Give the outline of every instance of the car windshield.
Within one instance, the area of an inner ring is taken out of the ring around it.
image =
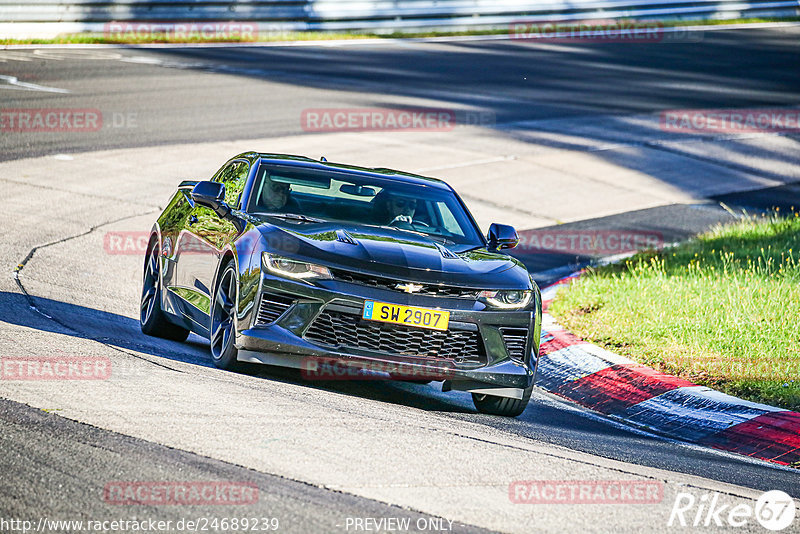
[[[336,221],[364,225],[389,227],[425,235],[443,243],[475,246],[481,246],[483,242],[473,222],[455,195],[446,189],[333,170],[319,170],[287,165],[261,163],[257,171],[247,211],[256,215],[272,215],[305,222]]]

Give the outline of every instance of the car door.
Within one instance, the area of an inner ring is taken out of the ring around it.
[[[213,210],[193,203],[176,245],[177,267],[176,286],[173,290],[185,301],[184,314],[207,331],[210,327],[209,317],[214,277],[225,247],[239,232],[231,221],[221,218]],[[238,160],[227,163],[211,180],[223,183],[226,187],[226,201],[233,209],[238,209],[239,198],[249,172],[249,164],[245,161]]]
[[[179,316],[184,315],[185,311],[183,300],[185,293],[179,285],[177,255],[175,245],[179,240],[194,204],[190,195],[194,182],[182,182],[162,215],[158,220],[162,242],[162,280],[164,287],[168,290],[165,294],[165,299],[162,303],[164,311]]]

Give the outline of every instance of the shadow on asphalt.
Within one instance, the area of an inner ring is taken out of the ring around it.
[[[30,308],[28,298],[20,293],[0,292],[0,321],[15,325],[99,342],[124,350],[135,351],[166,360],[176,361],[204,367],[214,368],[210,355],[208,341],[194,334],[184,343],[147,336],[142,333],[137,320],[121,315],[87,307],[39,297],[32,297],[37,308],[55,320],[49,319]],[[257,378],[297,385],[306,388],[330,391],[357,397],[432,411],[463,413],[474,413],[471,403],[467,406],[451,403],[451,394],[441,395],[441,384],[437,382],[424,386],[387,380],[327,380],[313,381],[302,378],[299,370],[248,363],[240,373]]]
[[[639,434],[581,409],[572,409],[569,403],[560,404],[537,389],[526,411],[519,418],[506,418],[479,414],[474,409],[469,394],[461,392],[440,393],[440,382],[424,385],[387,381],[329,381],[311,382],[303,379],[297,370],[254,365],[241,373],[254,378],[280,382],[305,388],[310,392],[322,390],[398,406],[406,406],[440,414],[445,417],[490,427],[526,438],[563,447],[563,455],[570,456],[570,449],[625,462],[678,471],[763,490],[780,488],[792,494],[800,495],[800,482],[795,473],[787,473],[764,463],[746,463],[736,457],[722,456],[700,448],[680,448],[676,454],[676,444],[650,435]],[[45,298],[32,297],[38,309],[57,320],[49,319],[30,308],[27,298],[20,293],[0,292],[0,321],[15,325],[104,343],[119,349],[141,352],[164,360],[178,361],[204,367],[213,367],[208,350],[207,342],[193,335],[187,343],[179,343],[146,336],[140,332],[138,321],[125,316]]]
[[[592,155],[621,167],[646,174],[672,187],[692,193],[694,185],[669,165],[648,165],[652,151],[664,151],[727,168],[743,182],[759,188],[763,177],[785,180],[784,176],[767,170],[793,158],[790,153],[763,148],[758,159],[732,161],[729,157],[686,153],[661,141],[705,141],[705,132],[689,135],[665,130],[656,113],[664,110],[754,108],[793,106],[799,101],[800,71],[786,67],[796,62],[797,42],[791,35],[753,29],[745,31],[704,32],[702,41],[653,44],[575,42],[555,47],[515,41],[477,41],[434,45],[384,46],[356,46],[325,49],[323,62],[318,47],[171,48],[147,53],[183,63],[187,68],[314,89],[358,94],[362,106],[404,109],[403,104],[376,103],[373,93],[403,98],[431,96],[452,110],[474,109],[492,119],[478,124],[536,145],[575,150],[632,142],[631,150],[595,150]],[[730,143],[733,151],[746,152],[748,144],[735,140]],[[629,119],[638,113],[656,119],[650,123]],[[800,140],[789,134],[784,142],[800,146]],[[329,107],[329,102],[312,101],[309,107]],[[514,132],[514,124],[525,124],[524,133]],[[300,133],[302,119],[298,116],[293,126]],[[598,116],[607,126],[599,126]]]

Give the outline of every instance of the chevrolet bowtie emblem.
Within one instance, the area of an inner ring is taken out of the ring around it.
[[[407,293],[412,293],[420,291],[424,287],[419,284],[409,283],[406,284],[397,284],[395,289],[401,290]]]

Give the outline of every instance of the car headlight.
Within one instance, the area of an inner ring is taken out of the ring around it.
[[[518,309],[525,308],[531,301],[533,292],[530,290],[489,290],[487,291],[482,291],[479,296],[485,303],[491,307],[503,309]]]
[[[332,279],[333,277],[329,269],[323,266],[284,257],[266,252],[262,252],[262,263],[264,268],[278,275],[301,280],[328,279]]]

